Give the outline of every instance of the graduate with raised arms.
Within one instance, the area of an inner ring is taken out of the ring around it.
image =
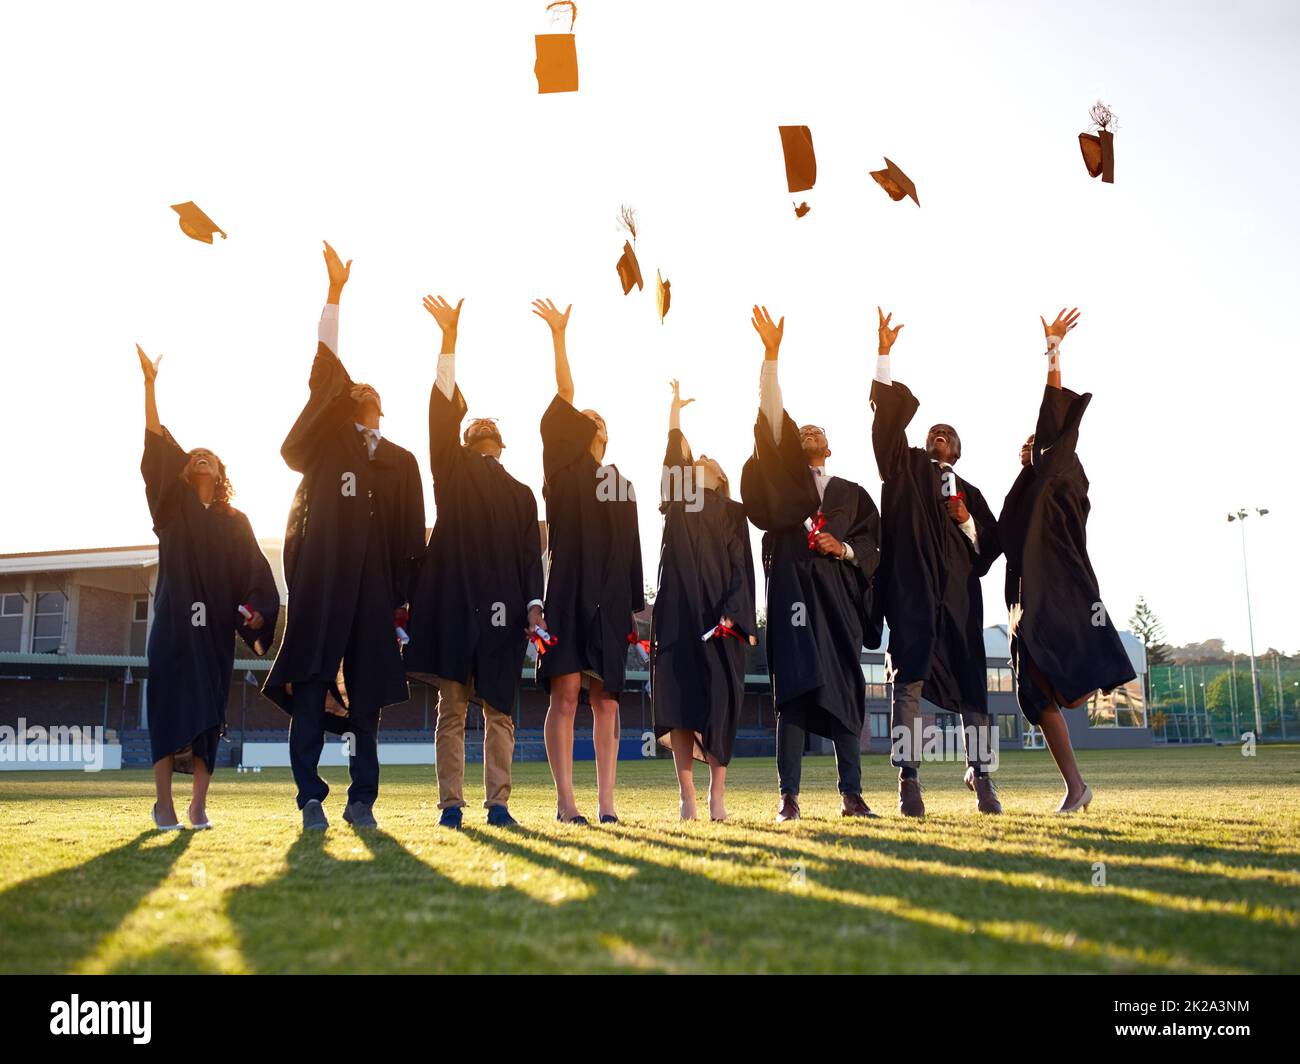
[[[875,817],[862,797],[861,740],[866,710],[861,651],[879,641],[880,629],[872,620],[872,579],[879,562],[880,518],[868,491],[852,481],[826,474],[825,462],[832,455],[824,429],[812,424],[798,427],[784,410],[776,368],[785,319],[775,323],[765,307],[754,306],[752,322],[764,345],[754,451],[742,470],[741,492],[747,518],[764,531],[762,552],[767,594],[767,651],[777,717],[776,738],[780,799],[777,822],[798,819],[802,756],[807,732],[830,738],[835,748],[842,816]]]
[[[899,809],[904,816],[922,817],[926,814],[918,776],[923,747],[920,700],[922,696],[941,708],[961,715],[966,751],[965,785],[976,793],[978,811],[997,815],[1002,809],[990,774],[995,736],[988,711],[986,662],[983,639],[983,604],[980,580],[1001,552],[996,522],[979,489],[955,473],[954,465],[961,458],[961,441],[953,426],[941,423],[930,427],[923,448],[909,446],[905,432],[920,405],[908,388],[892,378],[889,353],[903,325],[890,327],[891,316],[878,309],[878,359],[870,396],[874,414],[872,439],[882,486],[883,542],[877,601],[888,627],[887,665],[893,685],[892,715],[893,764],[899,768]]]
[[[385,437],[380,429],[381,401],[373,386],[353,382],[338,356],[338,310],[350,270],[327,242],[323,251],[329,278],[328,299],[321,316],[307,402],[280,449],[287,466],[303,475],[292,504],[285,536],[284,561],[290,607],[284,640],[263,692],[290,714],[289,751],[304,829],[324,829],[328,824],[322,804],[330,789],[317,772],[326,732],[347,737],[351,783],[343,819],[357,827],[376,827],[373,811],[379,780],[377,733],[382,706],[405,701],[410,695],[400,649],[417,563],[425,548],[423,492],[416,457]]]
[[[1107,692],[1137,678],[1135,670],[1104,607],[1087,549],[1086,528],[1090,509],[1089,482],[1076,452],[1081,420],[1093,396],[1062,387],[1059,345],[1080,319],[1077,308],[1067,313],[1063,308],[1051,325],[1041,318],[1046,336],[1048,367],[1036,428],[1020,449],[1021,471],[1005,499],[998,523],[1007,559],[1005,593],[1009,614],[1010,651],[1018,703],[1026,719],[1041,729],[1067,789],[1056,812],[1065,813],[1087,808],[1093,797],[1078,768],[1062,709],[1082,706],[1098,690]]]
[[[695,457],[679,423],[682,409],[694,400],[681,398],[678,382],[674,379],[661,487],[661,508],[664,518],[656,595],[653,610],[650,663],[653,725],[657,739],[671,748],[680,790],[679,816],[684,820],[696,820],[696,799],[693,772],[696,758],[709,764],[709,811],[711,820],[725,821],[725,780],[743,704],[746,647],[756,640],[754,569],[743,505],[730,498],[730,485],[718,461],[704,454]]]
[[[211,828],[205,797],[215,768],[231,682],[236,634],[257,655],[265,654],[273,642],[280,602],[273,575],[246,516],[229,504],[233,493],[222,459],[206,448],[183,450],[159,419],[155,390],[160,359],[151,361],[137,345],[145,391],[145,436],[141,470],[154,529],[159,539],[158,568],[148,642],[148,720],[156,793],[152,815],[155,826],[164,831],[182,827],[172,802],[172,772],[192,773],[192,796],[186,813],[193,829]]]
[[[574,408],[574,388],[564,339],[571,307],[561,312],[551,300],[535,300],[532,311],[548,324],[552,336],[557,393],[541,419],[548,558],[545,613],[552,642],[541,656],[537,676],[551,697],[545,723],[545,744],[557,794],[557,821],[587,825],[578,808],[573,787],[574,724],[581,689],[587,688],[592,710],[598,789],[598,815],[601,823],[617,823],[614,796],[620,732],[618,695],[623,691],[629,642],[637,640],[635,615],[645,604],[635,496],[631,485],[612,464],[603,464],[608,437],[605,421],[595,410]]]
[[[498,827],[516,824],[508,809],[514,741],[514,709],[529,635],[546,622],[542,611],[543,578],[537,506],[532,490],[511,476],[500,462],[505,443],[494,419],[475,418],[460,432],[468,407],[455,376],[456,345],[462,300],[453,307],[442,297],[425,296],[424,306],[441,330],[441,347],[429,403],[429,448],[437,512],[410,612],[410,642],[403,653],[408,676],[435,686],[439,692],[435,741],[441,826],[459,828],[462,822],[466,714],[470,699],[480,702],[484,721],[483,756],[487,822]]]

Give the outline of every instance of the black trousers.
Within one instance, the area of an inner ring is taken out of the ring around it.
[[[297,790],[297,804],[300,810],[311,800],[324,801],[330,789],[319,774],[318,767],[327,732],[348,736],[350,780],[348,802],[371,806],[377,798],[379,778],[377,736],[374,730],[358,726],[354,717],[335,717],[325,713],[326,682],[294,683],[289,738],[290,761]]]
[[[778,713],[776,728],[776,745],[778,774],[780,793],[797,796],[800,792],[802,761],[807,733],[803,723],[803,717],[798,712]],[[832,737],[836,756],[838,776],[838,789],[841,794],[861,794],[861,737],[852,730],[840,727]]]

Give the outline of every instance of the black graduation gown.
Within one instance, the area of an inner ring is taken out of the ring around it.
[[[597,425],[557,394],[541,418],[545,498],[548,533],[548,557],[545,608],[548,631],[559,639],[541,658],[537,677],[547,690],[552,676],[590,670],[600,676],[607,691],[615,695],[623,690],[629,635],[634,629],[633,614],[644,607],[644,591],[635,499],[631,484],[611,465],[601,466],[589,452]]]
[[[957,486],[976,525],[978,552],[947,513],[938,468],[923,448],[908,447],[905,431],[920,404],[906,386],[896,381],[890,386],[873,381],[870,399],[874,410],[873,445],[882,483],[883,542],[878,603],[889,629],[888,658],[896,684],[924,680],[923,697],[938,706],[963,715],[988,712],[986,662],[983,637],[983,604],[980,581],[1001,552],[996,521],[978,488],[956,475]]]
[[[273,644],[280,599],[271,569],[244,514],[219,502],[206,507],[180,478],[190,458],[164,427],[162,435],[146,431],[141,469],[159,548],[158,572],[154,596],[154,618],[146,648],[149,665],[148,703],[152,761],[157,762],[188,747],[205,760],[210,773],[214,767],[216,740],[225,728],[225,712],[232,676],[236,633],[259,657]],[[237,607],[247,605],[263,616],[264,624],[257,632],[247,627]]]
[[[828,479],[821,502],[793,420],[784,412],[780,447],[761,413],[755,425],[755,449],[742,471],[741,490],[746,516],[764,532],[762,543],[767,609],[767,655],[777,713],[798,713],[805,729],[831,739],[844,728],[860,734],[865,720],[865,681],[861,666],[861,649],[879,641],[880,629],[873,619],[873,578],[879,562],[880,518],[871,496],[858,484],[836,477]],[[850,546],[856,558],[847,562],[809,550],[804,520],[815,516],[820,508],[826,520],[824,530]]]
[[[429,407],[430,459],[438,514],[424,558],[410,611],[410,642],[403,653],[408,676],[435,676],[466,684],[473,676],[476,694],[501,712],[513,711],[526,649],[527,602],[543,598],[540,534],[533,491],[509,475],[496,458],[482,456],[462,446],[459,432],[467,406],[458,386],[451,401],[434,384]]]
[[[323,680],[351,716],[327,720],[330,726],[375,728],[382,706],[404,701],[410,696],[394,626],[394,611],[409,602],[418,560],[425,547],[423,497],[418,464],[412,454],[383,437],[370,459],[364,437],[355,427],[355,405],[349,394],[353,384],[336,354],[320,342],[310,374],[310,397],[280,450],[289,467],[303,474],[289,515],[283,555],[289,605],[285,637],[263,691],[287,712],[292,705],[285,685]]]
[[[1007,559],[1005,595],[1010,615],[1010,646],[1020,708],[1033,724],[1052,699],[1031,676],[1034,666],[1068,705],[1097,690],[1107,691],[1135,679],[1136,673],[1116,630],[1101,604],[1100,589],[1087,552],[1086,526],[1090,508],[1087,479],[1076,452],[1080,421],[1093,396],[1047,385],[1041,402],[1030,465],[1023,467],[1006,498],[998,522]]]
[[[653,727],[661,740],[673,729],[687,729],[697,734],[696,756],[703,761],[708,754],[724,765],[730,761],[743,703],[745,652],[749,637],[756,636],[754,569],[743,506],[712,490],[700,490],[692,512],[686,501],[665,496],[661,508],[664,518],[656,597],[653,606],[650,662]],[[670,430],[664,462],[666,487],[693,469],[693,460],[680,429]],[[701,637],[725,615],[732,619],[743,638],[715,637],[704,642]]]

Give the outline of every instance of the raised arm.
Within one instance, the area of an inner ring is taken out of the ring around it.
[[[892,385],[889,357],[893,345],[904,324],[891,328],[892,312],[887,316],[878,305],[878,355],[875,379],[885,385]]]
[[[459,430],[467,408],[464,398],[458,391],[455,380],[455,351],[462,298],[453,308],[443,297],[426,296],[422,303],[441,330],[441,343],[434,384],[430,394],[429,415],[429,441],[431,470],[436,484],[459,458],[461,453]]]
[[[1061,388],[1061,379],[1059,355],[1059,346],[1065,335],[1077,325],[1080,315],[1077,307],[1068,312],[1063,308],[1050,326],[1040,315],[1047,342],[1048,371],[1047,380],[1048,387]]]
[[[872,431],[873,446],[879,473],[883,480],[893,475],[901,466],[907,450],[906,429],[919,405],[905,385],[892,383],[890,356],[892,346],[903,326],[890,327],[892,312],[887,316],[878,306],[878,351],[877,366],[871,392],[871,402],[874,412]]]
[[[784,318],[775,323],[766,307],[754,305],[750,322],[764,343],[764,358],[760,378],[760,414],[766,421],[771,431],[774,443],[779,446],[781,441],[784,408],[777,372],[779,348],[783,336]]]
[[[309,467],[325,434],[348,421],[354,408],[351,392],[353,384],[338,356],[338,317],[341,294],[350,276],[351,259],[345,265],[327,241],[323,247],[329,280],[327,299],[318,326],[318,345],[309,380],[309,399],[281,447],[282,456],[291,469],[304,473]]]
[[[145,412],[146,430],[151,433],[162,436],[163,430],[158,413],[156,400],[155,385],[158,370],[163,356],[160,354],[156,360],[150,360],[141,347],[137,344],[137,351],[144,379],[145,399]]]
[[[436,383],[439,389],[448,400],[453,399],[455,388],[454,361],[458,329],[459,314],[463,303],[463,297],[453,308],[443,296],[425,295],[423,302],[424,308],[433,317],[441,332],[441,344],[438,362]]]
[[[533,301],[533,313],[544,320],[548,324],[552,336],[557,393],[565,402],[572,404],[574,396],[574,385],[569,365],[565,340],[565,333],[571,309],[571,303],[562,314],[551,299],[539,299]]]

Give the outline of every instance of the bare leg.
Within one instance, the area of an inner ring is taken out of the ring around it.
[[[713,820],[726,820],[725,799],[725,784],[727,767],[719,763],[710,755],[707,759],[710,770],[709,801],[710,815]]]
[[[693,731],[686,729],[673,729],[671,733],[671,743],[680,796],[679,808],[680,820],[691,821],[696,819],[696,797],[693,770],[695,737]]]
[[[169,826],[179,822],[174,808],[172,794],[173,757],[169,755],[154,763],[153,768],[156,793],[156,806],[158,822],[162,825]]]
[[[544,741],[557,795],[557,814],[566,821],[578,814],[573,785],[573,762],[574,724],[581,681],[581,673],[570,673],[552,678],[550,686],[550,701],[544,724]]]
[[[593,734],[596,758],[599,816],[616,815],[614,798],[619,741],[619,709],[617,698],[609,694],[599,680],[592,678],[589,692],[593,713]]]
[[[1042,712],[1039,725],[1043,733],[1048,747],[1067,787],[1067,794],[1061,805],[1065,806],[1078,799],[1082,795],[1085,785],[1078,768],[1068,731],[1068,725],[1056,704],[1052,704]]]
[[[204,823],[208,820],[206,809],[206,796],[210,785],[211,775],[205,762],[201,757],[195,756],[193,762],[192,797],[188,812],[191,824]]]

